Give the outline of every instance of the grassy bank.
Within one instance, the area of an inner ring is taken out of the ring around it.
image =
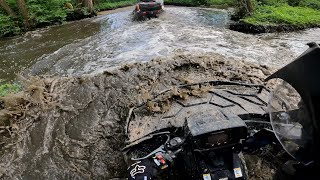
[[[124,0],[126,1],[112,2],[106,2],[95,5],[95,8],[97,11],[110,10],[114,9],[128,6],[133,5],[138,1],[136,0]]]
[[[6,96],[7,95],[11,93],[15,93],[21,90],[22,87],[18,84],[14,83],[10,84],[11,83],[4,83],[6,84],[1,84],[0,87],[0,97]]]
[[[257,8],[257,9],[252,16],[248,17],[246,17],[243,21],[250,24],[259,25],[280,25],[278,24],[284,25],[307,26],[320,24],[320,11],[315,9],[312,9],[308,7],[294,7],[284,4],[286,5],[278,6],[279,7],[264,5]]]
[[[199,6],[216,7],[227,7],[234,6],[236,1],[237,0],[165,0],[164,3],[168,5],[172,5],[187,6]]]
[[[246,31],[255,33],[264,32],[290,31],[299,30],[312,27],[320,27],[320,1],[316,0],[257,0],[252,2],[254,7],[252,14],[248,13],[244,16],[240,18],[238,26],[232,24],[231,29],[242,31],[246,33]]]

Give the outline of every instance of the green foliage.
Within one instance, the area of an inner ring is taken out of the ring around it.
[[[181,5],[188,6],[196,6],[198,3],[194,0],[164,0],[164,3],[167,4]]]
[[[280,6],[288,3],[288,0],[258,0],[256,1],[257,5],[263,5],[276,6]]]
[[[226,7],[235,5],[236,0],[165,0],[165,4],[183,5],[188,6],[202,6],[200,5],[209,6],[221,6]]]
[[[63,22],[65,19],[67,15],[68,10],[63,6],[70,1],[66,0],[27,0],[27,5],[29,10],[30,18],[33,22],[35,24],[39,26],[44,25],[49,25],[58,22]]]
[[[307,7],[315,9],[320,10],[320,0],[302,0],[299,5],[305,7]]]
[[[288,4],[291,6],[298,6],[300,4],[301,0],[288,0]]]
[[[296,6],[307,7],[320,10],[320,0],[256,0],[257,4],[260,5],[277,6],[281,6],[287,4],[291,6]]]
[[[88,12],[87,8],[82,7],[78,0],[26,0],[26,3],[29,14],[30,21],[33,28],[38,27],[42,27],[54,24],[63,22],[67,20],[73,20],[74,17],[84,18],[85,17],[90,17],[91,13]],[[0,6],[0,37],[5,36],[11,36],[19,34],[23,31],[24,28],[23,19],[20,15],[18,18],[14,19],[8,16],[4,10]],[[95,4],[95,10],[105,10],[118,8],[135,4],[138,0],[93,0]],[[7,4],[11,7],[11,9],[19,15],[19,11],[15,0],[6,0]]]
[[[6,15],[0,14],[0,37],[3,36],[17,35],[21,33],[21,30],[15,21],[12,17]]]
[[[16,93],[20,91],[21,91],[22,88],[21,85],[20,85],[16,83],[11,83],[13,84],[7,83],[0,85],[0,97],[6,96],[7,94],[12,93]]]
[[[211,5],[220,5],[227,6],[231,6],[235,5],[236,1],[237,0],[207,0],[208,4]]]
[[[282,24],[287,25],[294,25],[298,26],[315,25],[320,24],[320,11],[315,10],[307,7],[294,7],[287,5],[279,6],[279,7],[263,5],[259,7],[256,11],[253,16],[245,18],[243,21],[251,24],[260,25],[267,25],[265,24],[274,25]]]
[[[123,7],[135,4],[138,1],[136,0],[130,0],[120,1],[116,2],[115,0],[111,0],[110,2],[101,2],[96,5],[95,4],[95,9],[98,11],[105,10],[109,10],[121,7]],[[112,1],[114,2],[111,2]]]

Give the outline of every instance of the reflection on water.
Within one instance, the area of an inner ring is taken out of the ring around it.
[[[22,36],[10,38],[0,39],[0,79],[5,80],[12,80],[22,69],[27,68],[34,64],[37,60],[39,58],[44,55],[53,53],[62,47],[68,44],[76,42],[87,37],[92,36],[100,31],[100,24],[96,22],[92,22],[91,20],[82,20],[62,25],[34,31],[26,34]]]

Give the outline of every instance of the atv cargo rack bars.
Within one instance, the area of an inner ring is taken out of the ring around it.
[[[264,85],[253,84],[238,82],[228,81],[216,80],[212,80],[210,81],[204,81],[196,83],[187,84],[183,84],[175,86],[175,87],[179,88],[183,88],[192,86],[199,85],[200,86],[204,84],[208,84],[213,86],[224,85],[233,85],[242,86],[246,87],[257,88],[257,93],[262,93],[260,92],[264,89],[268,91],[270,90],[266,89]],[[143,106],[147,103],[145,102],[135,107],[133,107],[130,109],[126,120],[125,131],[126,135],[128,132],[129,124],[131,120],[131,118],[130,118],[134,110]],[[162,91],[153,97],[153,99],[154,99],[163,94],[172,90],[172,88],[170,88]]]
[[[196,83],[188,84],[181,84],[174,87],[181,88],[192,86],[205,84],[209,84],[213,86],[224,85],[236,85],[240,86],[249,87],[258,88],[257,91],[257,93],[259,93],[264,89],[266,89],[268,92],[269,90],[264,87],[266,86],[263,85],[253,84],[237,82],[230,81],[212,80],[210,81],[204,81]],[[163,94],[170,91],[172,88],[161,91],[159,94],[158,94],[153,97],[153,99],[154,99]],[[139,108],[146,104],[146,102],[145,102],[135,107],[134,108],[134,109]]]

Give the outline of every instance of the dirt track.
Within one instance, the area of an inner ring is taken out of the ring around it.
[[[0,176],[6,179],[107,179],[125,176],[126,167],[120,150],[123,146],[124,138],[124,124],[129,108],[145,101],[151,98],[162,90],[181,84],[214,79],[229,80],[260,84],[265,77],[270,74],[271,69],[266,67],[238,61],[231,59],[226,60],[224,56],[212,54],[195,56],[189,55],[177,55],[170,59],[155,59],[147,63],[127,65],[111,72],[106,72],[92,76],[86,76],[67,78],[31,78],[34,80],[25,80],[26,90],[20,94],[3,99],[5,109],[0,110],[1,123],[5,130],[1,132],[1,145]]]

